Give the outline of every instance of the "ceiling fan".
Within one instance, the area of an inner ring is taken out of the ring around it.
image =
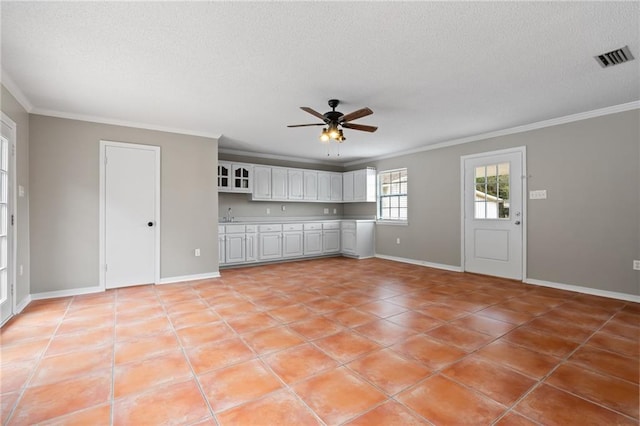
[[[356,130],[370,132],[375,132],[378,128],[374,126],[350,123],[351,121],[373,114],[373,112],[370,108],[366,107],[345,115],[335,109],[339,104],[339,100],[335,99],[329,99],[328,104],[333,110],[322,114],[308,107],[301,107],[302,110],[322,120],[324,123],[289,125],[286,127],[328,126],[323,129],[320,138],[323,141],[328,141],[332,139],[338,142],[342,142],[346,139],[343,134],[343,130],[340,127]]]

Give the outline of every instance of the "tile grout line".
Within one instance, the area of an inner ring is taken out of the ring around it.
[[[225,318],[221,316],[221,317],[224,322],[235,334],[238,339],[255,354],[254,359],[258,360],[263,367],[267,369],[278,380],[284,385],[284,389],[294,396],[319,422],[322,426],[326,424],[315,411],[310,408],[302,398],[278,375],[274,372],[268,363],[264,360],[262,355],[257,352],[245,339],[245,338],[230,325]],[[228,410],[234,409],[245,405],[251,402],[265,398],[270,395],[281,390],[280,388],[262,395],[258,398],[251,400],[230,408]],[[254,302],[242,294],[240,295],[247,301],[258,307]],[[251,333],[278,327],[279,326],[275,326],[253,331]],[[271,317],[283,326],[285,326],[270,315],[265,309],[263,312]],[[276,350],[267,354],[263,354],[269,356],[280,351]],[[215,307],[206,302],[211,307],[215,312]],[[245,361],[240,361],[232,365],[237,365]],[[302,344],[294,346],[296,347],[301,346],[304,344]],[[231,365],[220,368],[226,368],[231,366]],[[289,349],[288,347],[281,350]]]
[[[117,330],[118,312],[118,300],[120,295],[118,289],[115,289],[114,301],[113,324],[113,333],[112,354],[111,377],[111,388],[110,411],[110,426],[113,426],[115,421],[115,387],[116,365],[115,361],[116,355]]]
[[[157,296],[165,314],[165,317],[168,322],[172,332],[176,339],[180,348],[181,353],[190,369],[194,381],[211,415],[212,420],[216,425],[220,425],[216,415],[203,389],[198,377],[188,356],[185,348],[170,317],[165,305],[164,301],[156,291],[156,298]],[[190,284],[189,288],[197,295],[200,300],[201,298],[207,307],[208,304],[200,295]],[[196,423],[203,420],[204,419],[199,419]]]
[[[58,323],[50,337],[48,342],[41,354],[37,358],[32,370],[27,379],[19,391],[19,396],[16,400],[11,410],[9,415],[5,421],[8,426],[14,415],[28,388],[30,383],[33,379],[36,373],[38,368],[44,357],[54,338],[64,319],[68,313],[71,305],[75,299],[76,296],[72,296],[64,312],[64,313],[58,321]]]
[[[576,353],[580,349],[584,347],[588,341],[610,321],[621,309],[619,309],[613,314],[611,314],[609,318],[597,328],[586,338],[576,348],[560,359],[560,362],[556,363],[547,374],[540,378],[538,382],[531,387],[528,391],[523,394],[495,421],[496,423],[507,414],[513,411],[518,404],[537,389],[543,385],[546,381],[554,372],[568,361],[570,357]],[[561,391],[566,392],[588,402],[610,411],[620,414],[620,413],[610,408],[567,391],[560,389]],[[528,416],[518,412],[516,413],[530,420]],[[592,369],[588,368],[588,370],[593,371]],[[553,386],[554,388],[558,389],[557,387]],[[627,417],[629,416],[625,415],[623,416]]]

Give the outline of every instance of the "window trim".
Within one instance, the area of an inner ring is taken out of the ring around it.
[[[409,198],[408,189],[409,172],[407,167],[403,167],[380,171],[376,174],[376,187],[377,191],[376,202],[376,223],[383,225],[395,225],[404,226],[408,225],[409,217],[409,213],[408,202]],[[381,175],[401,171],[405,171],[407,178],[407,191],[404,193],[392,195],[401,196],[403,195],[407,197],[407,215],[406,219],[398,219],[382,218],[381,213],[381,199],[383,198],[381,194]]]

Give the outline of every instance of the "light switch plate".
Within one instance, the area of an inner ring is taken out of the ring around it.
[[[533,190],[529,192],[529,199],[533,200],[536,199],[547,199],[547,191],[545,190]]]

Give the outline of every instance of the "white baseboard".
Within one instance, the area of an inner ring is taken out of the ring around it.
[[[387,260],[395,261],[405,263],[421,266],[450,271],[455,272],[462,272],[462,268],[458,266],[436,263],[399,257],[383,255],[379,254],[375,254],[375,257]]]
[[[598,296],[640,303],[640,296],[623,293],[604,290],[596,289],[574,285],[558,283],[528,278],[523,283],[547,287],[581,293]]]
[[[54,298],[65,297],[87,294],[97,293],[106,291],[105,289],[98,286],[93,286],[91,287],[77,288],[73,289],[54,291],[35,293],[31,295],[31,300],[37,300]]]
[[[32,301],[32,297],[31,295],[27,295],[20,303],[16,305],[14,314],[18,314],[23,311],[26,306]]]
[[[162,285],[163,284],[168,284],[187,281],[201,280],[205,279],[216,278],[220,278],[220,274],[217,270],[216,272],[214,272],[199,274],[180,276],[161,278],[158,284]]]

